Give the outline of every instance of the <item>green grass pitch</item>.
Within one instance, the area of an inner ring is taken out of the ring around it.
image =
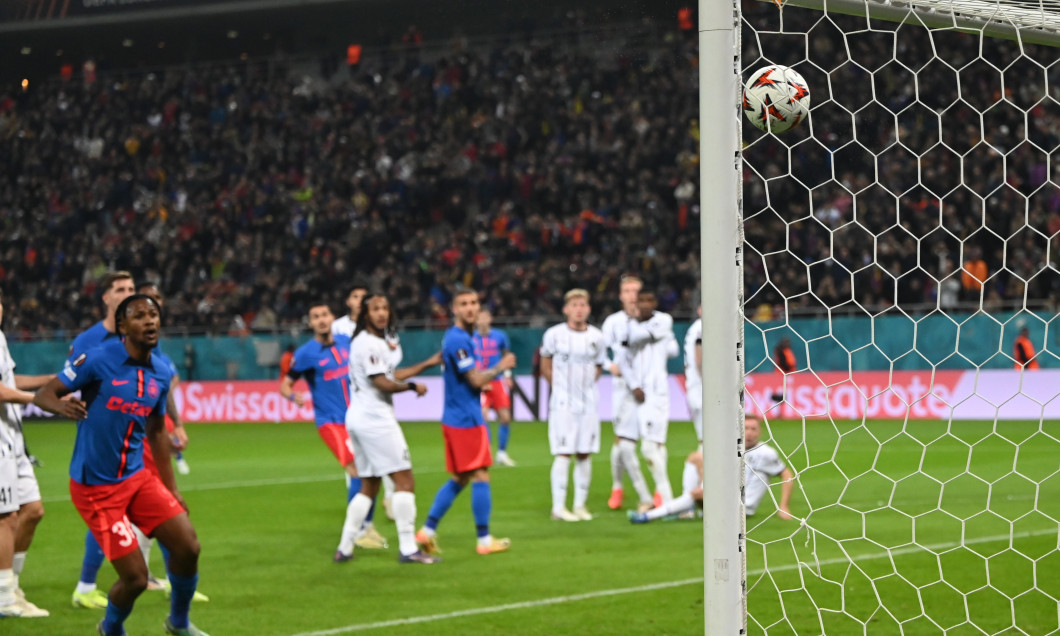
[[[549,457],[543,423],[516,423],[510,451],[519,466],[493,470],[493,533],[514,539],[511,553],[483,557],[476,554],[468,493],[463,493],[439,529],[444,562],[432,567],[397,564],[395,527],[380,514],[376,523],[392,544],[387,551],[358,551],[354,561],[337,566],[331,560],[343,518],[345,490],[340,470],[309,424],[191,425],[190,475],[179,477],[203,546],[200,588],[212,602],[193,605],[192,620],[215,636],[369,633],[404,634],[702,634],[702,525],[688,521],[631,526],[623,513],[605,508],[610,485],[607,451],[596,457],[590,506],[598,518],[573,525],[550,521]],[[910,634],[1049,633],[1056,630],[1060,585],[1056,519],[1060,518],[1060,425],[1050,423],[978,423],[898,422],[848,423],[774,421],[769,432],[798,475],[792,511],[808,525],[778,520],[768,500],[748,523],[749,633],[790,634]],[[74,432],[72,423],[28,424],[30,449],[46,463],[38,472],[47,510],[21,580],[31,600],[53,612],[49,619],[3,621],[4,636],[93,634],[101,613],[70,608],[69,601],[80,567],[85,528],[69,501],[66,472]],[[438,425],[416,422],[404,427],[413,455],[420,523],[445,475]],[[161,593],[147,592],[126,625],[129,635],[160,634],[168,605]],[[673,423],[670,436],[671,478],[678,491],[683,457],[696,445],[690,423]],[[104,564],[99,583],[106,588],[115,580],[112,568]],[[161,557],[156,548],[151,570],[162,573]]]

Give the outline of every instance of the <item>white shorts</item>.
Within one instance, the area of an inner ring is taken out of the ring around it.
[[[598,453],[600,449],[600,421],[596,411],[588,411],[584,413],[577,414],[564,410],[557,410],[549,409],[548,432],[551,454],[556,455],[589,454]]]
[[[637,417],[637,403],[633,397],[632,392],[627,389],[624,383],[615,387],[612,397],[613,416],[612,421],[615,436],[636,441],[640,436]]]
[[[346,425],[353,446],[356,469],[360,477],[381,477],[405,470],[411,470],[411,461],[409,449],[402,430],[396,419],[391,416],[390,422],[383,423],[374,418],[371,422]]]
[[[640,429],[640,437],[644,440],[650,441],[665,445],[667,440],[669,417],[669,411],[668,396],[660,396],[649,395],[644,403],[639,404],[637,408],[637,417]]]
[[[14,512],[18,510],[21,506],[41,499],[40,491],[33,468],[25,451],[24,443],[21,433],[15,433],[13,442],[0,441],[0,514]]]
[[[689,493],[693,490],[702,486],[702,478],[696,465],[689,462],[685,462],[682,477],[682,493]]]

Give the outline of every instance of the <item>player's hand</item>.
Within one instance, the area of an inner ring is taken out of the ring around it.
[[[298,392],[292,392],[292,401],[299,407],[303,407],[306,401],[304,395]]]
[[[617,377],[621,377],[622,375],[620,366],[616,363],[610,364],[610,372],[613,376]]]
[[[60,400],[58,410],[56,414],[66,418],[78,421],[84,419],[87,415],[87,404],[79,398],[68,396]]]
[[[429,366],[437,366],[442,364],[443,360],[441,351],[434,354],[424,362]]]
[[[175,450],[182,451],[186,449],[188,444],[188,437],[185,429],[183,425],[179,426],[175,426],[171,438],[172,446]]]
[[[502,380],[507,389],[511,390],[514,386],[514,382],[513,378],[509,377],[504,377],[503,380]]]
[[[794,518],[790,511],[787,507],[783,507],[778,509],[777,513],[778,517],[784,520],[790,520]]]
[[[632,394],[635,400],[639,403],[644,403],[646,398],[645,394],[643,389],[637,388],[632,391]]]
[[[514,369],[516,365],[516,357],[514,353],[508,352],[503,355],[500,361],[497,366],[497,368],[503,371],[504,370]]]
[[[415,391],[417,395],[417,397],[421,397],[427,393],[428,389],[426,385],[421,383],[416,383],[415,387]]]

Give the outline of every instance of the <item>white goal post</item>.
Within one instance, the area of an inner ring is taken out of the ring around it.
[[[699,0],[700,189],[703,334],[704,621],[706,634],[1060,634],[1060,255],[1060,0]],[[743,78],[769,64],[789,65],[806,78],[812,101],[809,119],[782,135],[762,132],[749,126],[740,108]],[[777,515],[780,484],[772,483],[756,516],[745,517],[744,408],[764,417],[762,436],[794,472],[793,521]],[[791,339],[798,371],[780,374],[770,354],[782,339]],[[1038,349],[1032,361],[1022,360],[1021,337]]]

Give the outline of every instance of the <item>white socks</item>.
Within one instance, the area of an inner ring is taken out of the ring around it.
[[[649,520],[656,520],[670,515],[679,514],[691,510],[695,507],[695,502],[689,493],[683,493],[682,495],[665,503],[660,508],[655,508],[647,512],[646,515]]]
[[[623,473],[622,454],[619,444],[612,444],[610,456],[612,479],[612,490],[622,490],[623,486],[622,473]]]
[[[551,470],[552,511],[555,512],[565,509],[566,505],[566,498],[569,479],[568,473],[571,461],[570,456],[556,455]]]
[[[663,502],[667,502],[673,499],[673,493],[667,470],[667,450],[665,446],[656,442],[643,440],[641,450],[646,460],[655,485],[655,491],[661,495]]]
[[[9,568],[7,569],[0,569],[0,607],[8,606],[14,604],[16,600],[15,593],[15,576],[13,570]]]
[[[383,491],[383,495],[384,499],[391,499],[391,502],[395,491],[394,489],[395,487],[393,480],[389,475],[384,475],[382,478]],[[395,521],[396,519],[396,512],[395,514]]]
[[[623,465],[629,475],[641,503],[648,503],[652,502],[653,498],[640,468],[640,463],[636,453],[636,445],[632,440],[624,439],[620,439],[619,444]]]
[[[365,519],[372,504],[372,499],[362,493],[357,493],[348,505],[339,545],[337,550],[345,555],[352,555],[354,547],[354,542],[361,532]]]
[[[577,510],[581,508],[585,508],[588,497],[592,473],[591,459],[587,457],[583,459],[576,459],[574,470],[574,485],[575,489],[573,499],[573,509]]]
[[[416,508],[415,497],[412,492],[404,491],[396,491],[391,496],[391,504],[398,536],[400,554],[407,556],[413,554],[419,550],[415,540],[415,528]]]

